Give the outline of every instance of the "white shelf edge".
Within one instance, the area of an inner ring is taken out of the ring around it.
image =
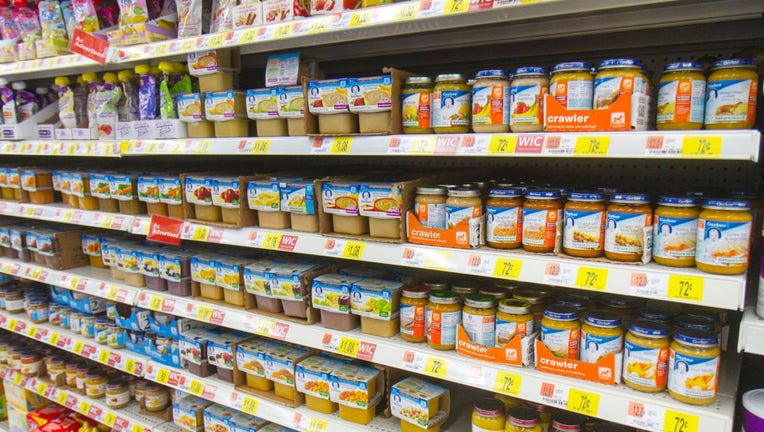
[[[738,352],[745,352],[751,354],[760,355],[764,356],[764,320],[757,315],[755,311],[755,306],[749,306],[744,311],[740,325],[738,341]]]

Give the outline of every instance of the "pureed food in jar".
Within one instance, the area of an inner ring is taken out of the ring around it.
[[[400,304],[400,337],[407,342],[421,343],[427,341],[426,326],[426,311],[428,300],[430,293],[430,289],[425,287],[404,287],[402,293]]]
[[[427,338],[428,345],[437,350],[455,350],[457,332],[457,328],[461,321],[462,313],[462,307],[458,294],[452,291],[438,291],[430,293],[429,300],[426,310],[426,317],[425,321]]]
[[[514,407],[509,410],[506,422],[506,427],[505,432],[541,432],[544,430],[542,426],[540,415],[535,409],[526,407]]]
[[[706,80],[703,70],[703,64],[696,62],[680,62],[666,65],[660,80],[656,113],[656,124],[658,130],[694,130],[701,129],[703,125],[706,88]]]
[[[750,205],[749,201],[730,199],[706,199],[703,204],[703,211],[699,214],[696,248],[696,266],[703,271],[720,274],[743,274],[747,269],[749,260],[750,248],[749,241],[753,217],[750,212]]]
[[[668,367],[670,326],[658,322],[643,320],[639,320],[632,323],[626,336],[623,364],[623,380],[626,385],[636,390],[653,393],[663,391],[666,386]]]
[[[494,398],[485,398],[475,402],[472,415],[472,432],[493,432],[495,431],[504,432],[505,428],[505,408],[503,402]]]
[[[522,245],[526,251],[546,253],[554,251],[560,226],[560,212],[562,208],[561,193],[559,189],[536,189],[526,191],[522,214]]]
[[[695,265],[696,243],[700,200],[694,197],[680,196],[659,196],[658,205],[654,211],[653,226],[653,259],[660,264],[675,267],[691,267]]]
[[[470,98],[470,89],[464,77],[460,74],[441,74],[436,77],[436,83],[434,87],[431,105],[431,119],[432,127],[435,133],[465,133],[469,131],[471,107]]]
[[[431,121],[431,101],[433,89],[432,81],[429,77],[419,76],[406,78],[405,85],[402,94],[402,124],[403,132],[407,134],[428,134],[433,132]]]
[[[560,358],[578,359],[579,353],[579,334],[580,326],[578,310],[574,306],[560,305],[550,305],[545,308],[543,317],[541,321],[541,332],[540,339],[553,355]]]
[[[513,132],[534,132],[543,131],[544,125],[543,117],[544,113],[544,97],[549,91],[549,82],[547,70],[541,67],[522,67],[517,69],[510,87],[511,98],[510,111],[510,127]]]
[[[586,313],[583,324],[581,328],[579,360],[593,364],[603,357],[611,353],[618,353],[622,351],[624,338],[620,318],[616,313],[600,310],[593,310]]]
[[[510,97],[509,87],[510,81],[508,73],[503,70],[482,70],[476,74],[474,84],[472,88],[472,128],[475,133],[509,132]]]
[[[440,186],[417,186],[417,194],[415,198],[415,214],[420,224],[424,227],[443,229],[447,229],[446,202],[447,188]]]
[[[505,299],[499,301],[496,315],[495,346],[502,347],[510,341],[516,336],[523,336],[531,334],[535,331],[534,316],[533,316],[530,303],[524,300],[514,299]]]
[[[487,216],[486,227],[486,242],[488,246],[500,249],[512,249],[519,248],[522,244],[523,219],[522,200],[522,190],[518,188],[494,188],[489,191],[489,197],[486,203],[486,212]]]
[[[589,258],[601,256],[604,250],[606,205],[604,194],[597,192],[572,192],[568,194],[564,215],[563,249],[565,253],[572,256]]]
[[[493,347],[495,342],[496,315],[496,299],[490,295],[480,294],[470,294],[465,297],[462,313],[462,325],[469,338],[473,343],[489,347]]]
[[[753,60],[745,59],[729,59],[715,62],[708,78],[705,111],[705,129],[737,129],[752,128],[755,122],[756,104],[759,78],[756,70],[756,66]]]
[[[593,105],[594,79],[592,72],[592,64],[584,62],[568,62],[555,65],[552,70],[552,76],[550,80],[550,94],[564,107],[569,110],[587,110],[592,109]]]
[[[452,229],[459,223],[467,220],[481,217],[483,213],[482,198],[479,190],[469,187],[457,187],[448,190],[448,197],[446,201],[446,210],[447,228]]]
[[[668,390],[670,395],[679,401],[693,405],[708,405],[714,402],[717,395],[720,364],[720,351],[718,339],[714,333],[701,330],[689,329],[679,329],[674,335],[674,339],[670,345],[669,360]]]
[[[623,59],[613,59],[603,60],[600,64],[598,72],[595,78],[594,87],[594,109],[606,109],[616,101],[621,94],[647,94],[648,89],[647,78],[641,70],[641,65],[639,61],[635,59],[625,58]]]
[[[616,193],[612,197],[607,210],[607,217],[605,237],[605,256],[611,260],[629,262],[636,262],[642,259],[645,252],[650,252],[644,250],[644,239],[651,233],[652,213],[649,196],[642,194]]]

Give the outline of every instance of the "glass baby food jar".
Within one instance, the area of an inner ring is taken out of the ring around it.
[[[420,224],[424,227],[443,229],[447,228],[446,206],[447,196],[447,188],[440,186],[417,186],[417,194],[415,198],[415,214]]]
[[[426,310],[430,293],[430,289],[423,287],[403,287],[400,303],[400,335],[402,339],[408,342],[419,343],[425,342],[427,338],[425,322],[426,320]]]
[[[420,76],[406,78],[404,89],[402,93],[402,129],[405,134],[428,134],[433,133],[431,122],[431,101],[433,89],[432,80],[428,77]]]
[[[605,237],[605,256],[613,261],[633,262],[640,261],[644,253],[644,245],[645,229],[652,226],[652,210],[649,196],[642,194],[617,193],[612,195],[610,203],[607,209],[607,217]]]
[[[670,328],[667,324],[641,319],[632,323],[625,338],[625,346],[623,364],[623,380],[624,384],[636,390],[651,393],[661,392],[665,389],[667,380],[669,351],[669,338]]]
[[[559,189],[533,189],[526,192],[523,207],[522,224],[523,228],[522,235],[522,244],[524,249],[531,252],[548,253],[553,252],[557,243],[557,237],[560,227],[560,215],[562,207],[561,193]]]
[[[720,351],[718,339],[714,333],[701,330],[689,329],[680,329],[674,335],[674,339],[670,345],[669,362],[668,393],[674,398],[682,402],[693,405],[709,405],[716,399],[718,388],[718,380],[720,361]]]
[[[597,192],[570,192],[565,203],[563,238],[563,251],[569,255],[584,258],[592,258],[601,256],[604,252],[605,222],[606,207],[604,194]]]
[[[489,197],[486,203],[486,212],[487,216],[486,227],[486,244],[491,247],[499,249],[514,249],[519,248],[522,244],[522,229],[523,225],[522,218],[522,197],[523,191],[518,188],[494,188],[489,191]]]
[[[593,106],[594,78],[592,74],[592,64],[584,62],[567,62],[555,65],[552,70],[552,75],[550,81],[550,94],[565,108],[569,110],[590,110]]]
[[[472,130],[477,133],[486,133],[509,132],[510,128],[509,123],[510,94],[509,90],[510,80],[508,73],[503,70],[480,70],[476,75],[472,91]]]
[[[700,200],[696,197],[680,196],[659,196],[658,205],[654,211],[653,226],[653,259],[660,264],[673,267],[691,267],[695,266],[696,242]]]
[[[706,80],[703,70],[703,64],[696,62],[680,62],[666,65],[663,74],[660,79],[656,112],[656,125],[658,130],[697,130],[703,127],[706,90]]]
[[[749,260],[750,244],[749,240],[753,218],[750,211],[750,205],[749,201],[730,199],[706,199],[703,204],[703,209],[699,214],[696,244],[696,265],[700,270],[711,273],[732,275],[745,273],[748,267]]]
[[[471,106],[470,99],[470,89],[464,77],[460,74],[441,74],[436,77],[431,106],[431,118],[432,128],[434,132],[439,134],[452,133],[465,133],[469,132]]]
[[[456,187],[448,190],[448,197],[446,201],[446,214],[447,228],[452,229],[460,222],[471,219],[483,216],[483,204],[480,191],[470,187]]]
[[[461,321],[462,308],[458,294],[452,291],[441,291],[431,292],[429,298],[426,311],[426,326],[427,342],[433,349],[440,350],[451,350],[455,349],[456,341],[457,328]]]
[[[607,109],[623,94],[646,94],[648,80],[641,69],[641,64],[638,60],[629,58],[624,58],[620,59],[609,59],[601,61],[594,83],[594,94],[593,109]]]
[[[578,359],[579,355],[579,332],[580,328],[579,311],[574,306],[562,305],[550,305],[545,308],[543,317],[541,321],[541,333],[540,340],[554,356],[562,358]]]
[[[549,81],[547,70],[541,67],[521,67],[516,70],[510,88],[511,99],[510,110],[510,127],[513,132],[538,132],[543,131],[544,127],[543,117],[544,113],[544,97],[549,91]]]
[[[708,78],[705,112],[705,129],[747,129],[754,127],[758,92],[758,77],[755,61],[748,59],[729,59],[715,62]]]

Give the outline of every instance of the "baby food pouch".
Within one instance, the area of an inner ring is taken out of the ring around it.
[[[10,40],[18,38],[20,34],[19,28],[14,20],[13,15],[13,10],[6,4],[4,8],[0,10],[0,34],[3,40]]]
[[[13,11],[13,16],[20,33],[21,38],[25,42],[32,42],[40,40],[42,35],[40,23],[36,12],[27,6],[26,0],[14,0],[15,9]]]
[[[214,0],[212,10],[211,33],[225,32],[233,30],[233,7],[235,4],[235,0]]]
[[[99,22],[95,7],[92,0],[72,0],[72,4],[74,15],[75,26],[83,31],[90,33],[98,31],[100,29]]]
[[[101,83],[98,80],[97,75],[93,72],[86,72],[81,76],[88,89],[86,119],[87,117],[89,127],[93,127],[96,123],[96,95]]]
[[[96,116],[98,128],[98,138],[105,138],[113,136],[115,126],[117,119],[117,106],[122,94],[121,88],[116,75],[112,73],[106,73],[104,76],[104,81],[99,87],[96,96]]]
[[[139,116],[140,120],[153,120],[157,118],[157,80],[156,76],[150,73],[150,67],[147,65],[139,65],[135,67],[135,71],[139,74],[138,94],[139,102]]]
[[[139,120],[139,103],[138,88],[135,82],[132,71],[126,70],[118,72],[118,76],[121,86],[122,92],[122,96],[118,105],[118,117],[120,122],[125,122]]]
[[[25,89],[27,85],[23,82],[17,82],[12,84],[12,87],[15,91],[16,95],[15,96],[18,121],[21,122],[33,116],[37,111],[37,106],[35,94]]]
[[[74,106],[75,106],[74,92],[70,85],[70,80],[66,77],[56,77],[55,82],[59,87],[58,91],[59,95],[58,105],[59,107],[59,118],[65,128],[69,129],[77,127],[77,120]]]
[[[77,86],[73,88],[74,98],[74,107],[77,124],[78,125],[85,121],[88,117],[87,113],[88,103],[89,89],[82,76],[77,76]]]
[[[177,118],[177,115],[174,102],[170,91],[172,72],[173,74],[174,68],[170,62],[159,62],[159,68],[162,73],[159,85],[159,101],[160,119],[173,119]]]
[[[68,47],[68,41],[66,28],[60,4],[54,0],[42,0],[38,5],[42,36],[43,40],[50,41],[53,45],[64,48]]]
[[[124,34],[139,33],[143,33],[144,29],[144,25],[149,19],[147,5],[145,0],[118,0],[119,10],[120,8],[119,21],[119,25],[120,31]]]
[[[0,104],[2,105],[3,121],[4,124],[17,124],[17,119],[14,92],[8,85],[8,83],[5,79],[1,79],[0,84]]]
[[[74,8],[72,0],[65,0],[60,3],[63,18],[65,25],[65,29],[70,39],[73,34],[74,30],[76,27],[76,22],[74,16]]]
[[[178,0],[177,4],[178,12],[178,38],[183,38],[187,37],[198,36],[202,34],[202,0]]]

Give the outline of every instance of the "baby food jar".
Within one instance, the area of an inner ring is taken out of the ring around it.
[[[460,295],[460,299],[463,303],[467,295],[474,294],[478,293],[478,286],[469,282],[456,282],[452,283],[451,290],[455,292]]]
[[[604,194],[597,192],[572,192],[568,194],[564,215],[565,224],[563,231],[563,250],[566,254],[577,257],[590,258],[602,256],[604,249],[606,207]]]
[[[471,106],[470,99],[470,89],[464,77],[460,74],[441,74],[436,77],[432,98],[431,107],[431,122],[433,131],[438,134],[447,133],[465,133],[469,132]]]
[[[705,129],[744,129],[753,127],[755,120],[758,83],[759,79],[754,61],[749,59],[729,59],[715,62],[708,78],[705,112]]]
[[[505,409],[504,405],[500,400],[493,398],[485,398],[475,402],[472,415],[472,430],[483,432],[505,432]]]
[[[431,121],[431,101],[433,89],[432,81],[429,77],[421,76],[417,76],[407,78],[402,93],[402,129],[405,134],[429,134],[433,132]]]
[[[447,228],[452,229],[460,222],[475,218],[480,218],[483,214],[482,198],[479,190],[469,187],[456,187],[448,190],[448,197],[446,201],[446,214]]]
[[[692,329],[680,329],[674,335],[674,339],[670,345],[669,362],[668,390],[670,395],[679,401],[693,405],[708,405],[714,402],[717,395],[720,360],[720,351],[718,339],[714,333]]]
[[[711,273],[732,275],[745,273],[747,269],[749,260],[749,241],[753,219],[750,210],[750,205],[749,201],[730,199],[706,199],[703,204],[703,209],[699,214],[696,244],[696,265],[700,270]]]
[[[90,314],[83,314],[81,321],[81,332],[82,336],[89,338],[95,338],[95,317]]]
[[[119,409],[127,406],[130,401],[130,394],[128,382],[121,378],[113,378],[108,381],[106,388],[106,403],[109,408],[115,409]]]
[[[495,347],[503,347],[516,336],[525,336],[533,333],[535,329],[534,318],[531,309],[531,304],[525,300],[513,299],[505,299],[499,301],[496,314]]]
[[[549,432],[580,432],[583,430],[582,425],[582,418],[575,414],[563,411],[555,412],[551,421]]]
[[[560,227],[560,213],[562,206],[561,194],[559,189],[534,189],[526,191],[522,214],[522,244],[524,249],[531,252],[549,253],[554,251],[557,241],[557,237]]]
[[[51,381],[55,383],[60,375],[66,375],[66,361],[65,357],[61,356],[58,356],[51,358],[47,367],[47,372],[49,377]]]
[[[430,293],[426,311],[425,324],[427,337],[427,341],[430,347],[437,350],[451,350],[455,349],[457,328],[461,321],[462,309],[458,294],[452,291],[438,291]]]
[[[143,404],[146,410],[150,412],[160,412],[167,408],[169,404],[169,394],[166,388],[153,384],[147,384],[144,395]]]
[[[73,389],[76,388],[77,371],[79,363],[75,360],[71,360],[65,364],[65,368],[66,386]]]
[[[503,70],[482,70],[477,73],[472,90],[472,130],[477,133],[489,133],[506,132],[510,130],[509,123],[510,91],[509,93],[510,81],[508,73]]]
[[[532,312],[534,319],[534,328],[538,328],[541,322],[541,321],[545,307],[546,301],[550,294],[550,292],[545,292],[540,290],[528,289],[519,289],[513,292],[513,298],[526,301],[530,303]]]
[[[645,230],[651,227],[652,221],[652,212],[649,195],[641,194],[617,193],[612,196],[607,212],[607,216],[604,251],[607,258],[617,261],[630,262],[640,261],[645,253],[644,246]]]
[[[618,315],[612,312],[600,310],[594,310],[586,313],[580,334],[580,360],[589,363],[595,363],[601,358],[611,353],[615,354],[622,351],[624,338],[621,319]]]
[[[43,323],[48,321],[49,315],[49,305],[47,300],[34,300],[29,302],[26,308],[27,314],[28,319],[35,323]]]
[[[430,293],[430,289],[423,287],[403,287],[400,303],[400,335],[402,339],[408,342],[419,343],[427,341],[425,322],[426,318],[426,310]]]
[[[495,342],[496,314],[496,304],[497,300],[492,296],[483,294],[471,294],[466,296],[462,313],[462,324],[466,334],[473,343],[488,347],[493,347]]]
[[[666,324],[641,319],[632,323],[626,336],[623,364],[623,382],[628,386],[639,391],[651,393],[661,392],[666,388],[668,369],[669,347],[669,337],[670,327]]]
[[[36,377],[40,375],[43,371],[43,367],[44,365],[42,357],[39,353],[32,351],[27,351],[20,356],[20,372],[26,377]]]
[[[441,186],[417,186],[417,194],[415,198],[415,214],[420,224],[425,227],[440,229],[447,229],[446,213],[447,189]]]
[[[60,318],[60,327],[65,328],[69,329],[70,327],[70,323],[71,309],[67,306],[60,306],[59,314]]]
[[[653,234],[653,249],[652,256],[657,263],[668,266],[677,267],[691,267],[695,265],[696,243],[700,200],[696,197],[678,196],[659,196],[658,205],[654,211]]]
[[[86,391],[85,387],[85,383],[89,372],[92,367],[88,363],[82,362],[77,364],[76,373],[76,390],[82,394],[85,394]]]
[[[658,130],[694,130],[701,129],[703,125],[706,90],[706,80],[703,70],[703,64],[696,62],[680,62],[666,65],[660,80],[656,113],[656,124]]]
[[[510,87],[511,100],[510,109],[510,127],[513,132],[536,132],[543,131],[544,127],[543,117],[544,113],[544,97],[549,91],[549,81],[547,70],[541,67],[522,67],[517,69]]]
[[[105,345],[107,344],[108,336],[108,327],[109,321],[104,318],[100,318],[95,320],[94,328],[95,338],[97,343]]]
[[[552,70],[552,75],[550,81],[550,94],[565,108],[569,110],[590,110],[593,106],[594,80],[592,73],[592,64],[585,62],[567,62],[555,65]]]
[[[537,411],[531,408],[525,407],[514,407],[509,410],[506,422],[506,427],[505,432],[542,432],[541,420]]]
[[[126,331],[117,325],[115,324],[109,324],[108,327],[107,341],[107,345],[112,348],[116,348],[120,349],[125,347],[126,339]]]
[[[613,59],[603,60],[600,64],[594,83],[594,94],[593,109],[606,109],[617,100],[620,95],[625,94],[645,94],[648,80],[642,71],[640,62],[638,60],[629,58]]]
[[[87,396],[97,399],[105,396],[107,384],[107,379],[105,373],[98,368],[87,373],[85,383],[85,392]]]
[[[501,249],[512,249],[519,248],[522,244],[522,231],[523,227],[522,212],[522,190],[518,188],[495,188],[489,190],[489,197],[486,203],[486,212],[487,216],[486,229],[486,244],[491,247]]]
[[[82,334],[82,313],[74,311],[70,313],[69,318],[70,329],[72,332]]]
[[[550,305],[545,308],[543,317],[541,321],[541,331],[540,340],[552,354],[559,358],[578,359],[579,353],[579,332],[580,328],[579,313],[577,309],[573,306],[563,305]]]

